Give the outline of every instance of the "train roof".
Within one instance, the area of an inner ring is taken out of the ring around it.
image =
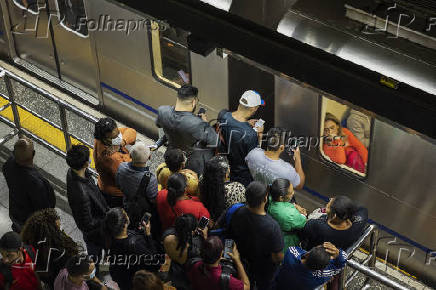
[[[415,130],[431,138],[436,139],[436,91],[435,50],[423,47],[418,44],[410,45],[410,41],[399,39],[384,42],[379,35],[369,35],[364,37],[352,32],[356,22],[335,16],[339,8],[333,9],[319,7],[318,11],[327,11],[325,15],[310,15],[304,12],[304,7],[300,5],[303,1],[292,0],[268,1],[248,0],[170,0],[148,1],[124,0],[108,0],[165,21],[190,32],[198,37],[270,68],[326,92],[402,125]],[[310,0],[304,3],[317,1],[331,6],[338,5],[330,1]],[[340,21],[328,21],[329,17]]]

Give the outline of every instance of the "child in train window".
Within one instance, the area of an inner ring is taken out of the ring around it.
[[[364,174],[368,158],[368,150],[359,139],[355,137],[351,131],[342,127],[338,118],[330,113],[326,113],[324,121],[324,136],[323,151],[332,161],[339,164],[343,164],[356,170]]]

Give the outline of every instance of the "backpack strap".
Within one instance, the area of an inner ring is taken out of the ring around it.
[[[36,256],[36,255],[35,251],[33,247],[29,245],[24,245],[23,247],[25,251],[26,251],[30,258],[31,258],[32,262],[35,262]]]
[[[150,202],[146,194],[145,193],[147,187],[151,179],[151,175],[149,171],[147,169],[144,174],[141,180],[135,196],[143,196]]]

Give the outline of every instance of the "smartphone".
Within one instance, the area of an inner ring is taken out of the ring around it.
[[[228,253],[232,253],[233,249],[233,247],[234,241],[231,239],[225,239],[225,241],[223,257],[225,259],[231,260],[230,254],[229,256]]]
[[[261,127],[265,124],[265,121],[262,119],[258,119],[258,121],[256,121],[256,122],[253,129],[257,132],[257,129]]]
[[[209,219],[203,216],[202,216],[198,224],[198,228],[202,229],[201,230],[205,229],[209,222]]]
[[[150,213],[146,212],[143,216],[141,220],[141,222],[147,224],[149,222],[152,215]]]

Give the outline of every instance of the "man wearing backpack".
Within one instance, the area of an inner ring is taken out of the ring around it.
[[[101,251],[103,246],[101,233],[102,223],[109,208],[106,203],[105,199],[92,177],[92,173],[88,169],[90,162],[90,153],[88,147],[81,145],[73,145],[67,153],[66,161],[70,168],[67,173],[67,193],[68,201],[72,211],[72,214],[77,226],[82,232],[87,248],[88,254],[94,257],[100,257]]]
[[[124,197],[123,206],[129,217],[131,222],[131,229],[136,229],[141,223],[141,219],[146,212],[152,214],[151,223],[152,223],[153,235],[156,239],[155,233],[160,232],[160,228],[156,220],[158,215],[155,209],[155,200],[158,193],[158,182],[156,177],[148,168],[147,163],[151,156],[150,149],[142,142],[137,142],[132,147],[130,151],[132,162],[124,162],[120,164],[116,176],[116,183],[123,193]]]
[[[2,256],[2,259],[0,263],[0,289],[20,290],[23,289],[42,289],[41,284],[35,272],[35,251],[33,247],[29,246],[24,246],[20,237],[20,235],[12,231],[4,234],[0,239],[0,252]]]

